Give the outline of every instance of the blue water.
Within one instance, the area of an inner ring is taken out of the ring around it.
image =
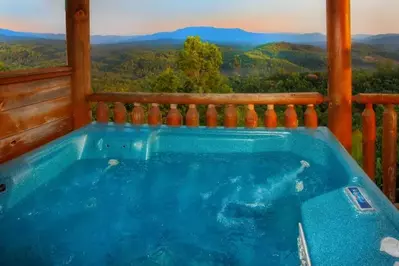
[[[301,162],[302,157],[288,152],[272,152],[274,153],[192,154],[165,153],[152,155],[148,161],[119,159],[119,165],[109,165],[108,159],[79,160],[75,162],[58,176],[42,186],[0,217],[0,251],[1,265],[242,265],[299,265],[297,241],[298,224],[301,220],[300,206],[303,201],[334,188],[334,183],[322,167],[310,161],[308,167]]]
[[[0,192],[0,265],[196,265],[299,265],[297,241],[298,223],[302,224],[312,265],[334,266],[351,265],[392,265],[399,260],[379,250],[381,241],[385,237],[399,238],[399,213],[326,128],[311,130],[300,128],[293,130],[177,128],[161,127],[157,128],[91,124],[8,163],[0,165],[0,184],[7,190]],[[345,187],[359,187],[372,206],[374,211],[360,212],[345,191]]]

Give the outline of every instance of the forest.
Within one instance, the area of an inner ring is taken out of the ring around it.
[[[264,44],[259,46],[219,45],[201,41],[199,37],[188,37],[184,43],[166,40],[129,43],[92,45],[92,87],[94,91],[147,92],[166,92],[243,93],[300,92],[318,92],[327,96],[327,55],[324,47],[319,46],[281,42]],[[381,93],[399,93],[399,46],[394,45],[354,43],[352,51],[353,81],[353,94],[366,92]],[[39,39],[0,42],[0,71],[39,67],[66,65],[66,49],[64,41]],[[361,113],[364,106],[353,104],[353,156],[361,164],[362,159],[361,144]],[[381,185],[381,142],[383,106],[374,106],[377,116],[378,135],[377,152],[377,184]],[[327,105],[323,104],[317,107],[320,125],[327,126]],[[296,106],[300,124],[302,124],[304,106]],[[266,106],[256,106],[261,122]],[[239,106],[239,120],[242,126],[245,107]],[[282,125],[284,105],[276,108]],[[204,114],[204,107],[199,107],[200,112]],[[181,111],[185,111],[186,107],[182,106]],[[168,107],[162,107],[165,113]]]

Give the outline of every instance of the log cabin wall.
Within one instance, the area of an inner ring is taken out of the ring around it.
[[[71,91],[71,68],[67,67],[59,67],[55,68],[27,70],[0,73],[0,163],[14,158],[68,133],[73,130]]]

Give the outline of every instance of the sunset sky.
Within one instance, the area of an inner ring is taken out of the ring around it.
[[[189,26],[210,26],[232,28],[239,28],[255,32],[320,32],[325,33],[325,0],[194,0],[91,0],[91,12],[92,34],[118,34],[122,35],[145,34],[163,31],[170,31]],[[64,0],[0,0],[0,27],[19,31],[58,33],[65,33]],[[399,0],[352,0],[352,34],[365,33],[375,34],[382,33],[399,33]]]

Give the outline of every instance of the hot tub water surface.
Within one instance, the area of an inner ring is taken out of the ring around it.
[[[343,192],[345,186],[354,181],[332,148],[323,142],[324,130],[318,133],[277,131],[273,133],[262,131],[229,130],[179,129],[120,128],[108,126],[92,125],[0,167],[0,178],[8,189],[0,195],[0,256],[3,265],[299,265],[298,244],[298,223],[303,224],[313,265],[334,265],[334,259],[327,264],[320,264],[323,253],[316,243],[330,239],[336,241],[326,227],[324,233],[311,231],[317,226],[308,221],[324,221],[322,214],[337,204],[319,201],[327,195],[337,193],[335,197],[346,203],[346,207],[336,207],[336,214],[348,211],[357,212]],[[399,233],[388,215],[382,212],[386,201],[374,202],[380,218],[371,213],[364,217],[369,224],[374,219],[386,223],[386,231],[395,237]],[[380,253],[375,250],[382,262],[391,262],[395,259]],[[359,250],[370,253],[371,247]],[[361,214],[357,214],[359,221],[363,220]],[[343,250],[343,259],[349,260]],[[368,195],[371,199],[377,191]],[[326,242],[325,247],[335,244]],[[325,211],[319,206],[324,203]],[[330,217],[330,221],[339,217]],[[349,215],[344,219],[354,218]]]

